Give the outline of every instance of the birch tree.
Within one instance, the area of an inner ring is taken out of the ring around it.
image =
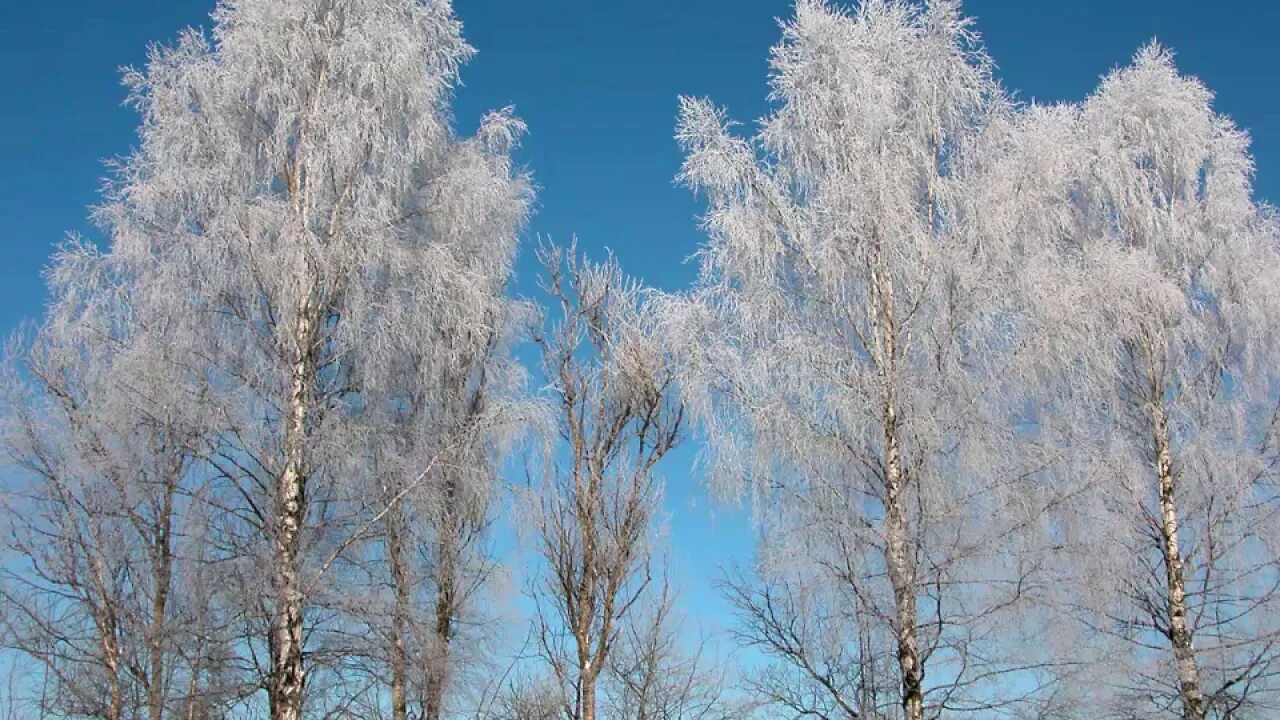
[[[484,717],[494,720],[559,720],[563,718],[563,701],[557,688],[550,682],[519,680],[504,690],[492,712]]]
[[[1119,643],[1122,651],[1101,650],[1102,657],[1122,663],[1105,682],[1114,685],[1110,711],[1126,717],[1259,717],[1275,708],[1277,566],[1274,538],[1277,446],[1276,303],[1279,262],[1274,221],[1251,200],[1252,163],[1245,134],[1212,109],[1212,95],[1200,82],[1178,74],[1167,51],[1154,44],[1140,51],[1130,66],[1113,72],[1079,109],[1061,111],[1053,125],[1059,148],[1040,157],[1067,170],[1057,174],[1057,192],[1076,219],[1063,222],[1037,267],[1030,306],[1042,311],[1044,332],[1057,371],[1069,379],[1051,407],[1076,447],[1067,483],[1080,494],[1064,539],[1075,551],[1068,600],[1100,642]]]
[[[386,331],[375,340],[388,360],[361,388],[365,422],[360,432],[367,454],[358,455],[353,474],[368,474],[378,488],[378,501],[370,506],[378,522],[365,526],[377,536],[371,557],[390,592],[390,603],[373,603],[354,610],[386,640],[392,718],[418,717],[437,720],[443,712],[453,660],[450,647],[477,622],[475,602],[494,568],[483,543],[494,514],[490,506],[498,485],[498,470],[509,445],[533,419],[537,409],[520,397],[524,373],[511,356],[511,344],[530,313],[526,305],[510,300],[506,291],[515,257],[515,234],[523,221],[530,197],[528,178],[513,170],[509,155],[525,127],[508,113],[489,115],[477,136],[457,144],[442,164],[432,206],[425,212],[432,225],[429,238],[407,274],[384,281],[390,293],[418,282],[416,265],[440,262],[435,255],[446,251],[455,271],[464,273],[471,283],[447,302],[457,302],[455,313],[439,313],[440,297],[434,292],[404,293],[397,307],[382,310]]]
[[[615,263],[591,264],[553,247],[542,251],[546,291],[560,316],[535,332],[534,340],[541,350],[543,370],[558,411],[556,426],[563,447],[564,463],[554,462],[539,496],[534,518],[545,572],[534,595],[539,603],[535,626],[541,651],[562,691],[565,715],[574,720],[595,720],[598,687],[632,617],[646,600],[654,581],[653,541],[662,492],[656,465],[679,442],[684,410],[673,395],[674,374],[654,332],[639,286],[623,277]]]
[[[713,650],[707,639],[692,643],[686,622],[679,614],[676,595],[668,583],[662,583],[648,598],[644,608],[627,619],[619,641],[611,654],[608,671],[608,686],[604,695],[605,717],[639,720],[747,720],[752,717],[756,702],[733,696],[731,668],[725,659],[713,656]]]
[[[17,479],[4,502],[8,523],[7,546],[19,559],[6,567],[0,593],[8,610],[0,629],[0,641],[36,662],[55,687],[40,709],[72,717],[161,719],[175,713],[190,717],[196,708],[215,708],[235,697],[235,690],[210,681],[219,669],[207,655],[188,653],[214,632],[187,602],[202,591],[191,563],[191,540],[199,535],[196,501],[203,485],[194,459],[201,440],[189,422],[192,399],[164,379],[164,355],[162,327],[141,341],[143,319],[131,311],[108,261],[85,244],[71,243],[57,255],[49,274],[53,302],[29,346],[15,345],[6,385],[3,445]]]
[[[980,43],[955,2],[868,0],[849,10],[809,0],[800,2],[772,54],[772,110],[752,139],[735,136],[723,113],[704,100],[683,100],[678,137],[688,152],[681,179],[707,196],[701,282],[692,294],[672,300],[665,312],[681,354],[688,402],[709,432],[709,468],[721,489],[756,497],[768,535],[786,543],[778,553],[824,562],[820,549],[837,540],[850,549],[841,568],[894,648],[901,713],[910,720],[953,710],[992,711],[1021,699],[1038,681],[1019,659],[1001,655],[1017,638],[1011,612],[1030,601],[1035,564],[1017,553],[1017,528],[1043,509],[1041,493],[1025,481],[1026,469],[1013,458],[1013,430],[999,409],[1008,398],[995,370],[1013,344],[1003,246],[984,244],[967,218],[972,171],[992,117],[1008,111]],[[999,688],[1014,670],[1028,676]]]
[[[526,201],[516,174],[454,164],[458,142],[449,125],[448,99],[460,65],[471,53],[445,0],[242,0],[218,5],[211,35],[188,30],[175,45],[154,49],[146,69],[127,74],[132,100],[143,116],[140,149],[122,164],[99,216],[111,236],[111,252],[138,277],[134,302],[167,314],[180,327],[178,359],[206,395],[207,460],[219,476],[224,540],[237,565],[250,625],[246,663],[259,666],[273,720],[298,720],[306,696],[308,627],[325,617],[313,611],[330,554],[349,545],[333,532],[336,517],[364,516],[374,481],[358,494],[336,483],[356,447],[363,410],[384,374],[398,371],[403,348],[388,340],[402,333],[424,338],[423,325],[484,338],[495,318],[469,313],[492,289],[469,270],[466,253],[477,250],[456,236],[474,228],[510,235],[484,213],[522,218]],[[507,150],[515,121],[503,112],[484,123],[476,142]],[[424,363],[452,354],[434,347],[420,349]],[[422,467],[411,482],[427,482]]]

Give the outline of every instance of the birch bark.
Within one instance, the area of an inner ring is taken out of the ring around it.
[[[1175,655],[1184,720],[1202,720],[1205,716],[1197,662],[1192,640],[1192,632],[1187,623],[1187,609],[1183,561],[1179,539],[1179,519],[1175,494],[1176,478],[1172,457],[1166,412],[1160,403],[1155,402],[1152,413],[1154,442],[1156,453],[1156,469],[1159,487],[1160,528],[1167,586],[1167,609],[1169,621],[1167,633]]]
[[[303,650],[303,629],[305,606],[300,563],[301,533],[307,514],[306,486],[308,478],[308,426],[313,410],[316,367],[314,348],[317,331],[315,312],[310,301],[304,301],[299,311],[294,336],[289,408],[285,431],[285,466],[277,481],[272,576],[275,606],[271,625],[270,648],[269,702],[272,720],[301,720],[305,682]]]

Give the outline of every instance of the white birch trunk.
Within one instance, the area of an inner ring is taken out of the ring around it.
[[[1156,452],[1156,467],[1159,485],[1160,526],[1163,543],[1163,558],[1166,571],[1167,591],[1167,608],[1169,619],[1168,635],[1172,645],[1176,663],[1184,720],[1203,720],[1205,713],[1197,663],[1192,641],[1192,633],[1188,627],[1183,564],[1179,542],[1179,524],[1175,494],[1175,478],[1169,441],[1167,416],[1158,402],[1153,409],[1154,440]]]
[[[272,720],[301,720],[305,678],[303,654],[303,622],[305,609],[299,557],[301,532],[306,516],[306,484],[308,479],[307,446],[307,426],[312,411],[315,377],[314,342],[317,326],[311,304],[305,301],[299,312],[295,335],[289,410],[285,432],[286,465],[277,482],[274,552],[272,575],[275,604],[270,641],[269,701]]]
[[[886,565],[894,596],[895,612],[894,622],[901,678],[902,706],[906,720],[923,720],[923,686],[924,672],[918,653],[916,579],[910,526],[908,521],[905,495],[907,479],[903,466],[898,435],[899,418],[895,385],[898,352],[892,282],[882,266],[873,272],[871,289],[873,310],[877,315],[876,321],[879,349],[879,371],[884,385],[883,432],[884,436]]]

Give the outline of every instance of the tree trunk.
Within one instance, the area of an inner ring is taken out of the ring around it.
[[[437,589],[433,646],[427,671],[423,720],[440,720],[443,710],[454,616],[457,611],[458,569],[457,565],[458,523],[451,507],[446,507],[442,513],[437,550],[438,554]],[[445,504],[452,504],[454,494],[450,485]]]
[[[881,260],[876,260],[879,265],[872,273],[871,293],[878,345],[878,367],[884,390],[882,425],[884,442],[886,563],[895,603],[894,631],[896,635],[901,681],[902,704],[905,720],[923,720],[923,670],[918,649],[915,552],[912,546],[911,529],[908,521],[905,495],[908,478],[904,471],[899,440],[899,417],[896,396],[896,367],[899,351],[894,306],[894,293],[891,279]]]
[[[594,720],[596,707],[596,672],[592,660],[603,661],[602,654],[595,654],[591,636],[592,623],[597,611],[597,577],[609,571],[601,566],[596,554],[597,542],[595,509],[600,504],[598,474],[593,472],[575,473],[575,485],[574,502],[577,524],[582,534],[581,571],[575,598],[568,599],[578,607],[566,617],[578,616],[577,625],[573,630],[577,646],[577,671],[578,693],[575,720]],[[608,610],[603,608],[600,613],[607,616]]]
[[[124,720],[124,693],[123,684],[120,678],[120,655],[118,643],[111,633],[104,632],[101,640],[104,653],[104,658],[109,680],[107,716],[105,720]]]
[[[156,637],[151,641],[150,656],[150,671],[148,693],[149,720],[163,720],[165,705],[165,681],[164,634],[167,615],[169,561],[167,558],[162,562],[163,568],[158,574],[157,581],[164,577],[165,585],[158,586],[153,603],[152,631]]]
[[[875,654],[870,629],[871,616],[860,594],[855,596],[855,620],[858,630],[858,657],[859,677],[857,711],[849,713],[849,720],[874,717],[879,697],[877,686],[878,681]]]
[[[95,622],[103,661],[108,677],[106,720],[124,720],[124,708],[125,700],[123,683],[121,677],[122,653],[119,640],[120,635],[116,601],[109,592],[110,585],[107,581],[107,574],[101,554],[103,547],[99,539],[95,537],[96,548],[91,556],[92,560],[93,581],[96,585],[100,605],[95,611]]]
[[[434,636],[434,645],[426,676],[426,687],[423,719],[428,720],[439,720],[442,716],[449,658],[449,644],[451,640],[452,610],[442,601],[437,602],[437,618]]]
[[[168,603],[172,581],[172,549],[171,544],[173,513],[173,503],[177,479],[166,485],[157,520],[157,534],[154,541],[154,574],[155,594],[153,598],[149,646],[150,668],[148,695],[149,720],[164,720],[165,698],[166,665],[164,653],[167,630]]]
[[[583,669],[580,673],[579,699],[577,720],[595,720],[596,714],[596,676],[587,669]]]
[[[285,432],[286,465],[277,482],[272,577],[275,604],[270,633],[270,670],[268,693],[272,720],[301,720],[305,677],[303,646],[304,597],[301,578],[300,555],[301,533],[306,517],[306,486],[309,472],[306,455],[310,417],[313,403],[315,374],[314,344],[316,325],[310,308],[305,302],[299,313],[292,370],[289,410]]]
[[[392,720],[407,720],[407,684],[408,664],[405,646],[405,637],[409,627],[410,595],[409,577],[404,556],[404,525],[402,513],[398,507],[388,514],[388,529],[387,550],[395,596],[395,604],[393,609],[390,665],[391,675],[391,704]]]
[[[905,481],[896,434],[896,414],[890,407],[886,413],[886,445],[887,449],[886,486],[886,531],[888,573],[893,590],[895,605],[895,627],[902,684],[902,705],[906,720],[923,720],[923,668],[919,660],[917,632],[917,601],[915,591],[915,577],[914,556],[910,546],[910,529],[907,523],[903,496]]]
[[[1173,467],[1168,430],[1168,420],[1163,408],[1158,402],[1153,409],[1154,439],[1159,490],[1160,526],[1163,543],[1163,558],[1166,571],[1167,591],[1167,610],[1169,618],[1168,636],[1175,656],[1184,720],[1203,720],[1205,715],[1191,630],[1188,628],[1183,563],[1180,551],[1177,506],[1175,500],[1175,473]]]

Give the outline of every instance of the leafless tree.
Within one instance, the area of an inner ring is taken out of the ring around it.
[[[686,623],[677,614],[676,597],[667,582],[661,582],[651,592],[643,609],[632,614],[610,659],[603,703],[605,717],[638,720],[747,720],[755,707],[751,700],[735,696],[730,675],[732,669],[724,657],[714,657],[709,640],[690,641]]]
[[[615,263],[594,264],[576,259],[575,251],[547,247],[540,254],[546,277],[543,284],[558,316],[533,333],[542,354],[542,367],[559,416],[555,424],[564,449],[554,457],[537,492],[534,518],[546,573],[534,591],[538,604],[536,623],[541,650],[564,694],[566,713],[574,720],[595,720],[597,709],[597,686],[629,622],[653,581],[652,541],[663,492],[655,466],[679,441],[684,412],[673,394],[674,376],[651,323],[640,286],[624,278]]]
[[[541,682],[524,678],[511,683],[504,689],[493,711],[485,716],[489,720],[563,720],[565,716],[563,697],[554,683],[547,681]]]
[[[865,603],[857,593],[846,594],[832,588],[844,589],[839,579],[822,573],[802,572],[749,574],[738,572],[726,578],[721,586],[738,616],[733,636],[741,646],[761,653],[771,661],[743,679],[750,692],[767,706],[794,718],[816,717],[822,720],[861,720],[896,717],[897,692],[892,665],[894,661],[891,642],[876,644],[880,622],[866,615]],[[854,598],[853,609],[845,600]]]

